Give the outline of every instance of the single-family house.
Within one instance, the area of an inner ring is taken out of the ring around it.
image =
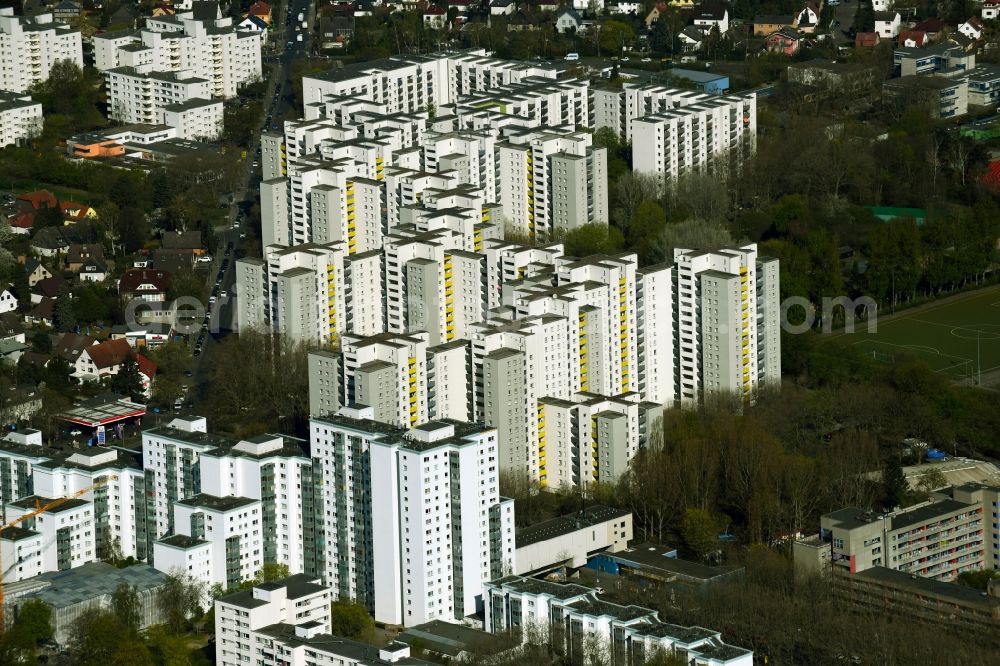
[[[439,6],[431,5],[421,12],[423,24],[425,28],[436,29],[443,29],[447,21],[447,13],[445,9]]]
[[[271,5],[261,0],[257,0],[248,8],[246,16],[250,16],[255,17],[261,20],[268,26],[272,23],[272,9]]]
[[[682,50],[689,53],[699,50],[705,39],[705,32],[694,26],[687,26],[678,36],[678,41],[680,42]]]
[[[167,16],[174,16],[176,12],[175,8],[169,4],[160,3],[154,6],[151,15],[155,18]]]
[[[30,234],[34,224],[36,214],[32,211],[17,211],[7,221],[11,229],[12,233],[26,235]]]
[[[38,304],[45,298],[56,298],[67,283],[65,279],[60,275],[56,275],[39,281],[31,288],[30,300],[32,304]]]
[[[667,11],[668,5],[664,2],[657,2],[650,10],[647,14],[644,20],[647,29],[651,29],[653,24],[657,22],[661,14]]]
[[[510,17],[507,23],[507,32],[538,31],[543,29],[547,30],[551,29],[550,25],[543,20],[539,15],[535,14],[530,15],[520,10]]]
[[[44,325],[50,327],[54,325],[54,320],[55,298],[43,298],[41,302],[34,306],[25,316],[25,321],[35,325]]]
[[[859,48],[866,48],[870,49],[878,46],[881,40],[877,32],[857,32],[855,39],[855,46]]]
[[[947,25],[941,18],[927,18],[915,24],[911,29],[926,33],[927,36],[930,41],[935,41],[943,35]]]
[[[92,257],[98,257],[104,260],[104,254],[103,247],[98,244],[73,244],[68,249],[66,258],[66,262],[68,270],[73,273],[78,273],[85,262]]]
[[[143,390],[143,395],[148,400],[151,396],[152,385],[158,367],[155,362],[142,354],[136,354],[135,359],[137,364],[137,368],[142,382]]]
[[[814,3],[810,1],[806,3],[796,14],[793,26],[802,34],[814,34],[819,24],[821,9]]]
[[[695,7],[692,13],[693,25],[701,29],[706,33],[710,32],[712,28],[716,28],[720,35],[724,35],[729,29],[729,16],[728,9],[724,4],[710,3],[705,3]]]
[[[30,247],[38,254],[44,257],[53,257],[59,254],[67,252],[71,245],[90,235],[91,229],[89,224],[81,222],[70,226],[55,226],[45,227],[36,231],[30,242]]]
[[[153,373],[146,376],[143,372],[143,365],[127,341],[123,339],[110,339],[100,343],[84,348],[73,367],[72,376],[82,380],[89,381],[99,380],[117,374],[124,362],[130,358],[134,358],[140,367],[140,374],[144,375],[148,381],[144,381],[144,392],[148,391],[149,386],[156,367],[149,359],[144,359],[145,371]]]
[[[490,14],[493,16],[508,16],[513,14],[516,10],[517,6],[515,0],[493,0],[490,4]]]
[[[619,0],[615,3],[606,5],[606,9],[612,14],[627,14],[638,15],[642,8],[642,3],[629,0]]]
[[[893,39],[900,33],[901,17],[898,11],[888,11],[886,12],[875,12],[875,32],[879,35],[881,39]]]
[[[28,287],[33,287],[41,280],[52,277],[52,273],[40,262],[32,258],[28,258],[25,263],[25,270],[27,274]]]
[[[767,50],[774,53],[781,53],[791,56],[797,54],[801,47],[802,38],[798,31],[793,28],[786,27],[771,34],[766,37],[765,42]]]
[[[553,12],[559,9],[559,2],[556,0],[533,0],[527,4],[529,4],[532,10],[539,13],[544,12]],[[573,9],[580,9],[577,5],[578,0],[573,3]]]
[[[26,212],[37,211],[43,208],[53,208],[58,206],[59,202],[53,193],[47,190],[38,190],[18,195],[15,199],[15,210]]]
[[[52,356],[65,360],[71,367],[75,367],[77,361],[86,348],[96,345],[97,341],[93,338],[89,336],[71,332],[67,332],[62,335],[52,348]]]
[[[796,17],[792,15],[759,15],[753,18],[753,36],[766,36],[774,33],[786,27],[792,27]]]
[[[267,43],[268,31],[269,26],[259,17],[250,15],[245,17],[238,23],[237,28],[242,31],[260,35],[262,45]]]
[[[579,32],[583,25],[583,20],[579,13],[574,9],[570,8],[564,8],[556,14],[555,27],[558,33],[563,34]]]
[[[65,224],[73,224],[80,221],[87,220],[94,220],[98,219],[97,211],[89,205],[71,201],[60,201],[60,206],[63,218]]]
[[[82,6],[78,3],[71,0],[63,0],[51,7],[51,12],[55,21],[62,23],[79,18],[82,13]]]
[[[984,20],[993,20],[1000,16],[1000,0],[983,0],[981,8],[981,18]]]
[[[892,6],[894,0],[872,0],[872,11],[888,11]]]
[[[10,312],[0,313],[0,340],[10,340],[23,343],[26,342],[26,338],[24,328],[16,313]]]
[[[979,19],[975,17],[971,17],[965,22],[958,26],[958,31],[962,34],[971,39],[976,40],[980,39],[983,30],[983,26]]]
[[[897,45],[912,48],[921,48],[930,43],[927,33],[917,30],[907,30],[901,32],[897,39]]]
[[[16,311],[18,304],[18,300],[11,287],[9,286],[0,290],[0,313],[4,313]]]
[[[172,274],[167,271],[155,269],[146,269],[129,269],[124,272],[118,284],[120,298],[125,302],[135,299],[152,302],[165,302],[172,279]]]
[[[87,259],[83,262],[78,273],[79,280],[82,282],[102,282],[108,278],[108,268],[106,263],[102,257],[95,256]]]

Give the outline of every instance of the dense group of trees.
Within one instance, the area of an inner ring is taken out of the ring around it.
[[[284,337],[256,331],[241,331],[239,336],[229,336],[222,341],[214,352],[215,359],[209,370],[206,392],[210,414],[214,427],[244,437],[270,431],[303,432],[307,430],[308,410],[308,388],[307,351],[304,345],[292,343]]]

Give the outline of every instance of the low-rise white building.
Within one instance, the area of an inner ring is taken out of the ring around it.
[[[487,584],[484,593],[485,612],[484,627],[491,633],[511,632],[521,636],[522,641],[551,645],[572,660],[591,666],[604,662],[631,659],[641,663],[659,653],[680,658],[693,666],[753,666],[753,651],[723,643],[720,632],[700,627],[685,627],[660,621],[656,611],[634,605],[624,606],[602,599],[596,590],[579,585],[550,582],[517,576],[509,576]]]
[[[386,666],[398,662],[411,666],[432,666],[427,662],[410,658],[410,646],[395,641],[381,648],[330,634],[331,622],[330,604],[333,599],[332,590],[320,584],[318,579],[302,574],[281,580],[262,584],[217,599],[215,607],[216,662],[220,666],[242,666],[248,662],[267,666],[313,666],[318,664],[345,666]]]
[[[0,148],[10,145],[20,145],[39,135],[43,125],[43,110],[40,102],[34,102],[30,95],[16,93],[0,90]]]
[[[514,573],[521,575],[530,575],[561,566],[581,567],[586,565],[590,556],[598,551],[619,552],[625,549],[633,536],[633,524],[631,512],[594,504],[579,512],[558,517],[519,530],[515,533],[516,551],[516,567]]]

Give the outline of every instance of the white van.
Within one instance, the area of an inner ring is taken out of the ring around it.
[[[579,54],[574,52],[572,53],[567,53],[564,59],[567,61],[578,61],[579,59]]]

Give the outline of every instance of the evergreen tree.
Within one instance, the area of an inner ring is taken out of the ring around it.
[[[127,395],[133,399],[140,399],[144,397],[143,380],[136,360],[130,356],[122,362],[120,369],[112,378],[111,383],[111,389],[117,393]]]
[[[889,510],[901,505],[904,505],[909,491],[909,487],[898,456],[890,455],[882,471],[883,508]]]
[[[63,286],[57,295],[53,313],[54,325],[57,330],[64,332],[73,331],[77,324],[72,301],[72,296],[68,286]]]

